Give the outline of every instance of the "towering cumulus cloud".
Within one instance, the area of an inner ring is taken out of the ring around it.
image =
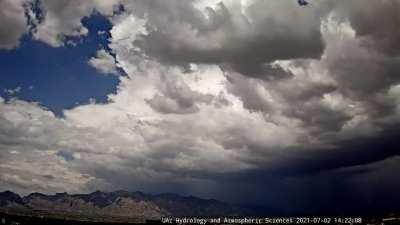
[[[340,204],[346,204],[341,210],[362,210],[371,206],[388,207],[400,200],[397,190],[400,186],[392,182],[400,168],[398,146],[400,114],[400,54],[399,50],[400,2],[393,0],[380,0],[368,2],[362,0],[312,1],[311,6],[298,7],[296,1],[234,0],[211,1],[207,0],[61,1],[0,1],[0,48],[10,49],[18,47],[19,40],[24,33],[53,47],[64,46],[69,39],[78,40],[89,33],[81,20],[94,14],[105,16],[112,25],[108,46],[99,49],[88,62],[101,73],[119,74],[117,93],[110,93],[106,104],[93,102],[64,110],[63,116],[57,116],[40,104],[16,98],[0,99],[0,187],[25,193],[34,191],[49,192],[63,191],[82,192],[95,190],[138,189],[154,192],[178,192],[232,201],[271,205],[280,209],[310,212],[335,208]]]

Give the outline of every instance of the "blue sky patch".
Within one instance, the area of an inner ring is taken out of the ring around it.
[[[68,109],[80,104],[88,103],[90,99],[94,99],[98,102],[106,102],[108,94],[115,92],[119,81],[117,76],[107,76],[100,74],[92,67],[88,64],[88,60],[95,55],[97,50],[103,48],[107,49],[108,39],[110,36],[109,32],[111,25],[109,21],[104,17],[98,14],[95,14],[90,17],[83,20],[83,24],[89,29],[89,34],[85,37],[77,39],[69,39],[76,42],[76,47],[67,43],[64,47],[54,48],[44,43],[32,39],[28,34],[22,38],[20,47],[13,50],[0,50],[0,66],[2,75],[0,77],[0,96],[6,99],[13,97],[17,97],[22,100],[39,102],[43,106],[53,111],[56,115],[61,116],[64,109]],[[98,31],[107,31],[99,36]]]

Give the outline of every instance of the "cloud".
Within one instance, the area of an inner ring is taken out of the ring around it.
[[[20,93],[22,88],[20,87],[22,86],[17,86],[19,87],[15,87],[14,89],[4,89],[3,91],[9,95],[12,95]]]
[[[99,50],[98,50],[95,57],[90,58],[88,63],[93,67],[100,73],[107,74],[118,74],[115,60],[113,56],[103,49]]]
[[[199,92],[191,90],[189,86],[185,82],[181,80],[173,80],[161,77],[162,83],[159,88],[162,95],[158,94],[154,95],[152,98],[147,100],[147,103],[155,110],[162,113],[183,113],[181,114],[190,113],[194,113],[199,111],[198,103],[209,103],[213,100],[213,96],[209,94],[203,94]]]
[[[342,1],[337,10],[339,16],[343,16],[349,20],[357,35],[361,40],[362,44],[368,48],[372,48],[388,56],[398,56],[400,52],[399,51],[398,40],[400,37],[400,33],[396,28],[400,20],[400,18],[397,12],[400,8],[400,3],[396,1],[376,1],[366,4],[364,1],[356,0],[349,3]]]
[[[7,49],[13,49],[19,45],[19,41],[23,34],[24,34],[28,31],[28,27],[27,20],[25,16],[25,12],[24,5],[29,1],[21,0],[5,0],[0,2],[0,20],[2,21],[0,25],[0,48]]]
[[[71,2],[67,0],[56,1],[46,0],[41,0],[38,4],[44,16],[40,21],[36,20],[35,28],[33,31],[33,37],[38,40],[42,41],[54,47],[59,47],[64,45],[64,42],[67,37],[76,37],[87,36],[88,30],[82,23],[82,19],[89,16],[96,11],[103,15],[108,16],[112,15],[118,4],[119,0],[106,1],[106,2],[97,0],[81,1],[77,1]]]
[[[13,49],[18,47],[21,37],[25,34],[32,34],[33,38],[44,42],[53,47],[59,47],[64,45],[67,39],[73,37],[78,38],[87,35],[88,29],[82,23],[82,19],[91,15],[95,12],[105,16],[111,16],[117,10],[120,0],[104,1],[99,0],[79,1],[72,2],[65,0],[60,1],[42,0],[37,1],[27,0],[5,0],[0,3],[0,18],[2,22],[0,26],[0,48],[7,49]]]
[[[397,43],[390,38],[383,38],[397,23],[395,18],[381,27],[373,23],[372,29],[367,29],[362,19],[366,14],[380,15],[391,1],[380,1],[364,7],[359,1],[321,1],[307,8],[297,6],[295,1],[224,1],[218,4],[211,4],[207,1],[122,1],[125,10],[112,16],[114,4],[107,4],[100,11],[109,16],[112,26],[109,48],[113,55],[101,49],[88,63],[103,73],[114,73],[117,65],[127,75],[119,77],[117,92],[109,95],[106,104],[93,102],[65,110],[62,119],[38,104],[15,99],[7,101],[0,99],[0,159],[1,181],[8,187],[24,191],[42,190],[49,192],[62,189],[74,192],[97,189],[144,189],[151,192],[176,191],[241,201],[247,197],[260,202],[270,201],[278,206],[318,210],[328,207],[325,202],[350,196],[362,203],[368,193],[361,185],[377,174],[386,174],[385,183],[394,173],[399,153],[395,144],[399,135],[396,129],[400,119],[399,63],[396,51],[389,50]],[[86,33],[80,20],[102,6],[96,1],[84,2],[82,8],[62,2],[42,2],[46,10],[46,19],[38,24],[35,37],[54,46],[62,46],[62,36],[80,36]],[[383,188],[376,181],[371,189],[383,192]],[[43,176],[44,171],[55,171],[49,176]],[[29,176],[33,182],[25,182]]]
[[[137,1],[125,4],[125,9],[140,18],[145,18],[146,22],[147,33],[139,36],[135,39],[135,46],[148,55],[168,64],[186,66],[190,63],[205,63],[214,64],[227,63],[243,74],[254,77],[281,77],[281,73],[263,64],[279,60],[302,58],[317,58],[321,56],[324,46],[319,28],[322,15],[323,17],[325,1],[305,13],[289,1],[272,2],[268,1],[248,1],[251,3],[245,4],[240,1],[223,1],[218,4],[201,7],[195,7],[191,1],[150,1]],[[286,16],[288,13],[291,17]]]
[[[0,135],[0,158],[1,164],[0,168],[1,172],[0,182],[2,183],[2,188],[12,189],[23,193],[27,193],[32,191],[53,192],[68,190],[75,192],[84,190],[83,186],[93,178],[80,172],[69,168],[67,164],[57,156],[57,148],[62,148],[56,143],[60,141],[58,132],[67,132],[67,128],[62,120],[58,120],[52,113],[34,103],[29,103],[13,99],[6,103],[3,100],[0,105],[0,118],[1,122]]]

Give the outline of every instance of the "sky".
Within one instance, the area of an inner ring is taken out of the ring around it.
[[[300,7],[295,0],[112,0],[108,1],[94,0],[0,0],[0,125],[0,190],[11,190],[24,195],[32,192],[53,193],[59,192],[86,193],[97,190],[110,191],[121,189],[151,193],[170,192],[207,198],[214,198],[233,203],[263,205],[286,212],[317,213],[362,213],[398,210],[400,183],[396,182],[400,168],[399,150],[400,96],[400,2],[395,0],[366,1],[362,0],[314,0],[306,7]]]

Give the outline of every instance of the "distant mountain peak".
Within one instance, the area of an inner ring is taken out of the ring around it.
[[[17,194],[13,192],[6,190],[8,191],[0,192],[0,206],[10,205],[8,204],[12,203],[21,204],[22,202],[22,198]]]
[[[119,218],[125,220],[142,218],[149,219],[158,219],[163,216],[226,216],[249,215],[256,214],[249,209],[224,203],[214,199],[209,200],[200,198],[193,196],[183,196],[176,194],[168,193],[153,195],[137,191],[133,192],[122,190],[112,192],[107,192],[97,191],[87,194],[75,194],[71,195],[65,192],[52,195],[47,195],[40,193],[34,193],[22,198],[17,194],[10,191],[0,192],[0,211],[5,210],[12,210],[24,213],[44,215],[50,217],[65,216],[81,218],[90,218],[94,219],[99,218]]]

